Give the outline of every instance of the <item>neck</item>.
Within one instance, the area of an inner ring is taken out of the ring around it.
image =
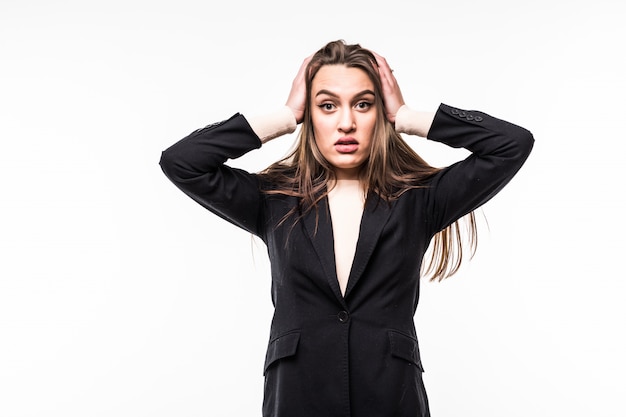
[[[354,167],[356,168],[336,169],[334,171],[335,176],[337,181],[344,180],[361,180],[361,167]]]

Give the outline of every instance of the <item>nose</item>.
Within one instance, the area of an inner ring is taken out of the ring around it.
[[[339,121],[338,130],[344,133],[353,131],[356,127],[355,118],[354,120],[353,114],[351,110],[345,110],[341,113]]]

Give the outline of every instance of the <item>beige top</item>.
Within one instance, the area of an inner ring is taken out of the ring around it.
[[[361,219],[363,213],[365,198],[365,192],[358,180],[338,180],[331,188],[328,197],[330,211],[333,230],[335,259],[337,276],[342,294],[344,294],[352,265],[358,239]],[[285,106],[273,112],[249,118],[248,121],[251,127],[263,143],[280,136],[294,132],[297,126],[296,119],[289,107]],[[396,115],[395,127],[397,132],[426,137],[434,117],[434,113],[413,110],[404,104],[398,111]]]

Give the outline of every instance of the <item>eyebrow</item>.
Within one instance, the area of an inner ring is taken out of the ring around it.
[[[319,91],[318,91],[315,96],[316,97],[320,95],[325,94],[335,98],[339,97],[338,95],[328,90],[324,89],[323,89]],[[355,95],[354,97],[358,97],[369,94],[376,96],[374,92],[370,90],[363,90]]]

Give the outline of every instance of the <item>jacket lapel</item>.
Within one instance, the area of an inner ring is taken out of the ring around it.
[[[382,230],[388,219],[394,204],[383,201],[374,193],[370,192],[367,198],[361,222],[358,241],[346,289],[345,296],[342,296],[336,273],[333,232],[327,198],[323,198],[318,205],[317,221],[316,218],[316,210],[311,210],[305,215],[303,220],[305,228],[319,259],[323,271],[333,292],[342,305],[347,308],[345,300],[358,281],[366,267]]]
[[[324,198],[318,203],[317,214],[315,209],[311,210],[304,216],[303,220],[305,228],[319,259],[322,269],[333,292],[342,305],[345,307],[345,301],[341,294],[336,273],[336,269],[334,249],[334,241],[331,221],[327,198]]]
[[[348,296],[362,275],[375,248],[382,230],[388,219],[394,206],[394,202],[390,203],[380,199],[377,194],[370,192],[366,201],[362,219],[360,229],[356,250],[351,269],[344,298]]]

